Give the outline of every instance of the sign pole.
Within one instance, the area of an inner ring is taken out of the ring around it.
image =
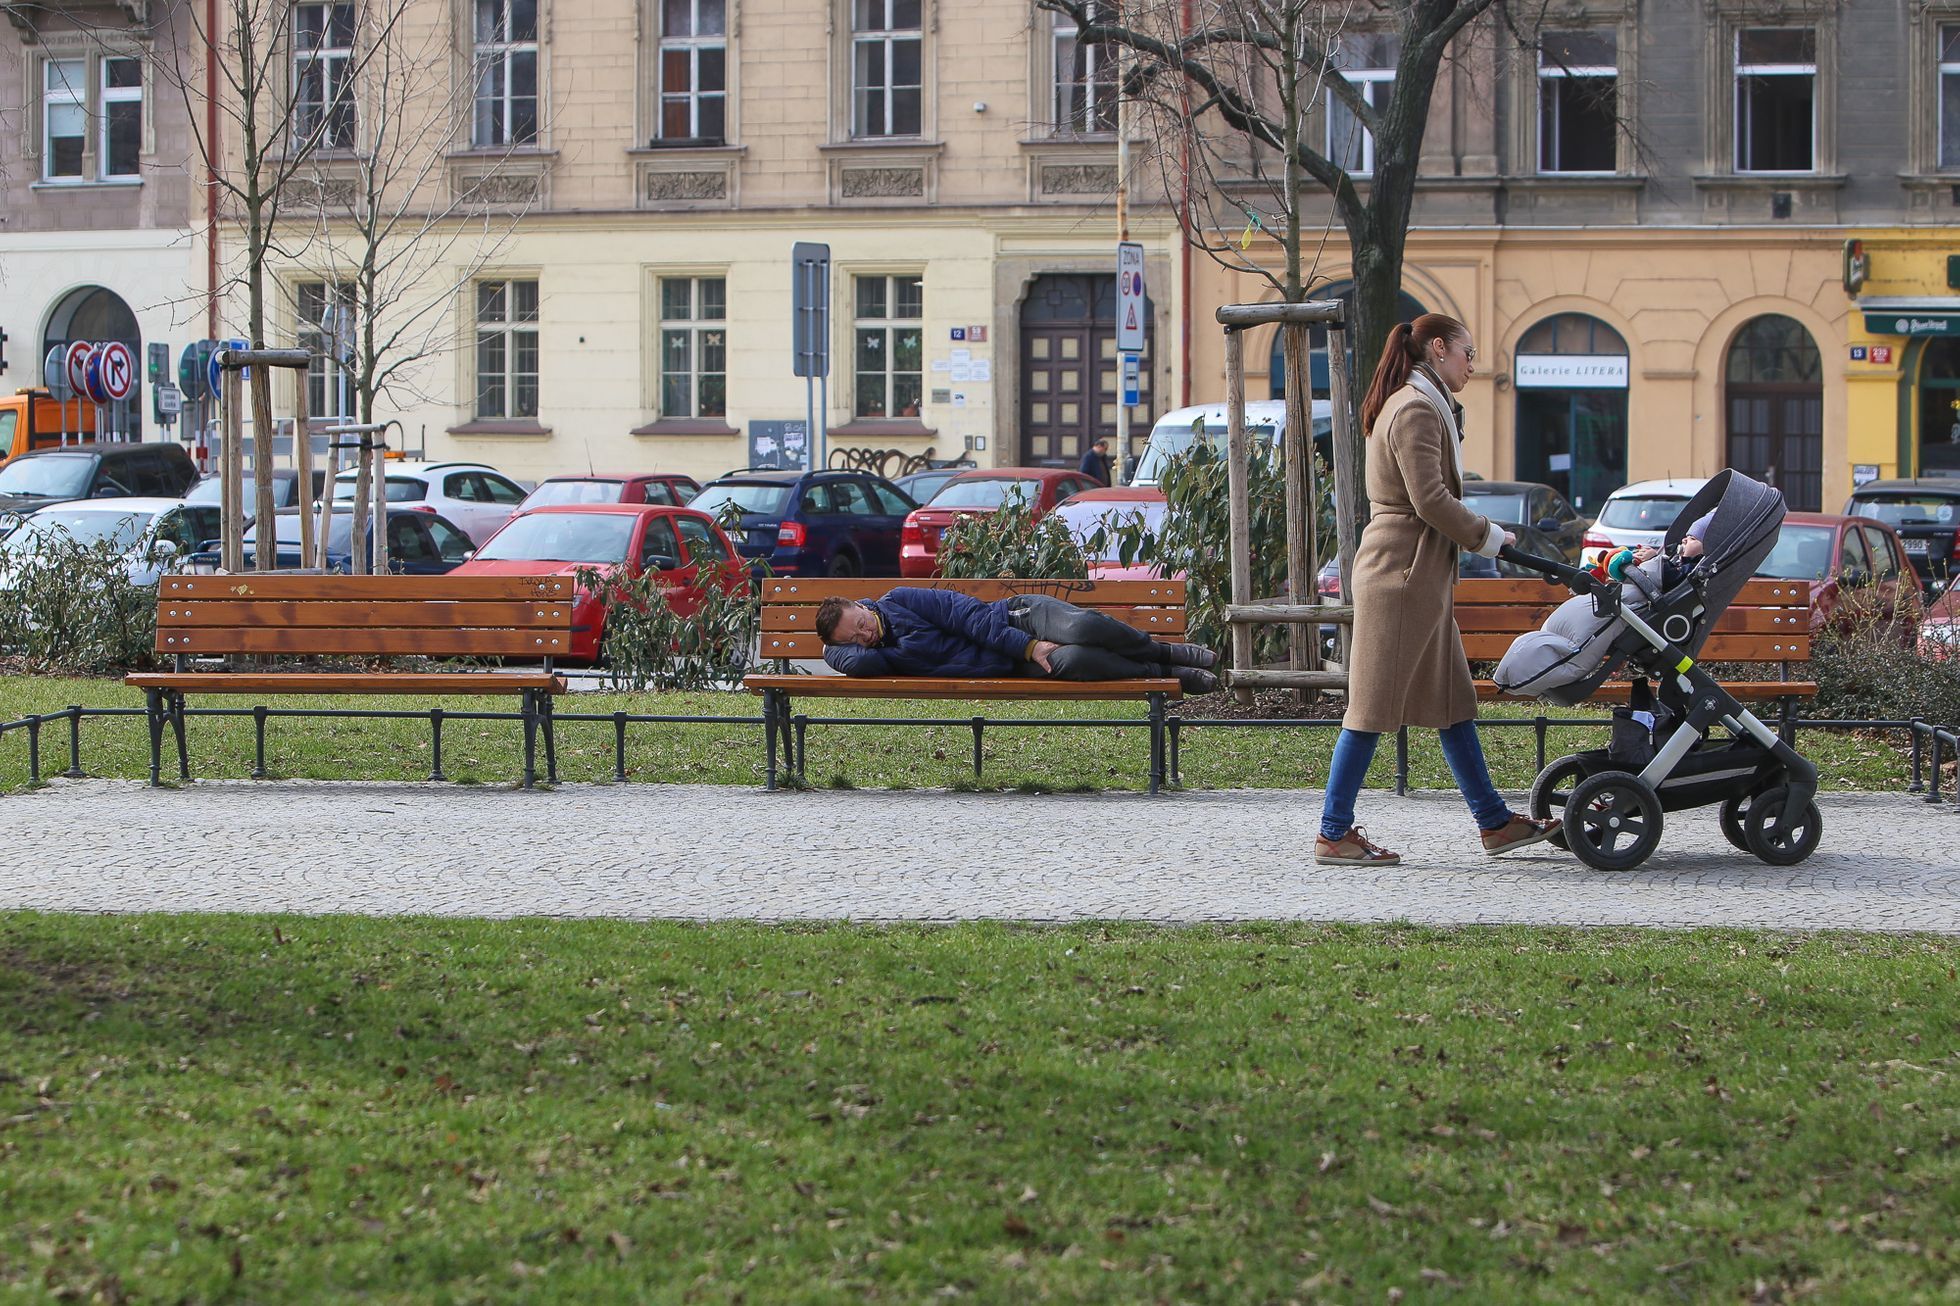
[[[1117,99],[1116,214],[1119,248],[1119,283],[1124,274],[1121,252],[1130,240],[1127,186],[1129,163],[1128,135],[1129,103],[1122,89],[1123,67],[1123,47],[1117,43],[1113,48]],[[1120,482],[1122,469],[1130,451],[1130,408],[1127,384],[1129,361],[1124,348],[1119,345],[1119,386],[1125,392],[1118,395],[1115,457],[1110,466],[1108,483],[1113,486]],[[1119,285],[1119,314],[1122,310],[1123,287]]]
[[[222,391],[220,405],[222,425],[220,435],[222,558],[225,571],[234,574],[243,570],[243,533],[242,380],[236,368],[224,368],[220,376]]]
[[[373,482],[372,497],[373,519],[373,540],[372,544],[373,574],[378,575],[389,574],[390,568],[387,530],[386,461],[387,445],[384,428],[374,431],[373,446],[370,452]]]

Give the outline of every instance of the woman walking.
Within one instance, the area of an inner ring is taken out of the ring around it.
[[[1559,831],[1557,820],[1535,820],[1511,812],[1494,788],[1476,731],[1476,695],[1452,609],[1460,548],[1490,557],[1516,538],[1463,504],[1459,446],[1461,407],[1453,399],[1474,372],[1475,352],[1467,326],[1443,314],[1427,314],[1392,329],[1360,414],[1368,439],[1365,475],[1372,513],[1353,563],[1354,615],[1347,709],[1332,758],[1315,861],[1330,865],[1396,865],[1401,856],[1371,843],[1354,823],[1354,804],[1382,733],[1408,726],[1437,728],[1446,759],[1471,810],[1486,853],[1497,855],[1547,839]]]

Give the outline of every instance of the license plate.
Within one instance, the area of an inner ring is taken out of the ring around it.
[[[1924,539],[1906,539],[1902,541],[1906,553],[1914,555],[1925,555],[1929,553],[1930,542]]]

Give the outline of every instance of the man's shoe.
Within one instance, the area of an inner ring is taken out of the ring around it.
[[[1208,646],[1192,643],[1160,643],[1156,649],[1159,659],[1173,666],[1193,667],[1210,670],[1217,666],[1218,654]]]
[[[1561,831],[1561,821],[1556,818],[1535,819],[1513,813],[1507,825],[1498,829],[1482,832],[1481,836],[1484,849],[1489,856],[1499,856],[1520,848],[1548,840]]]
[[[1200,695],[1214,693],[1220,688],[1219,680],[1213,673],[1198,667],[1171,665],[1165,668],[1179,683],[1184,693],[1188,695]]]
[[[1401,864],[1400,855],[1375,845],[1366,838],[1362,827],[1353,827],[1338,840],[1330,840],[1320,834],[1315,837],[1315,861],[1322,865],[1353,865],[1392,866]]]

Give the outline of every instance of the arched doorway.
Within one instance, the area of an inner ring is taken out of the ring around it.
[[[1325,327],[1310,327],[1310,398],[1321,399],[1329,397],[1329,383],[1325,350],[1327,341]],[[1269,398],[1285,399],[1285,364],[1281,331],[1274,330],[1269,363]],[[1355,284],[1350,279],[1329,283],[1310,292],[1306,298],[1313,300],[1339,299],[1351,323]],[[1421,303],[1405,291],[1399,291],[1397,302],[1397,322],[1407,323],[1427,311]],[[1368,385],[1368,379],[1356,377],[1356,405]],[[1352,336],[1350,334],[1349,355],[1350,368],[1353,360]]]
[[[1919,362],[1917,401],[1918,407],[1918,444],[1915,461],[1918,476],[1960,476],[1960,338],[1939,337],[1926,340]]]
[[[1036,277],[1020,308],[1020,462],[1026,465],[1075,467],[1096,436],[1116,437],[1121,394],[1121,367],[1116,346],[1116,283],[1107,275],[1052,274]],[[1140,356],[1139,403],[1130,414],[1131,443],[1137,447],[1149,433],[1153,418],[1151,387],[1153,323],[1147,300],[1145,347]],[[1119,459],[1131,451],[1118,450]]]
[[[103,342],[118,341],[128,347],[140,370],[144,356],[140,332],[134,313],[119,295],[104,287],[89,285],[71,290],[58,300],[48,316],[35,369],[38,375],[40,362],[51,349],[64,348],[73,341]],[[127,406],[126,421],[114,429],[127,430],[132,438],[141,439],[142,406],[132,399]]]
[[[1579,512],[1595,514],[1607,494],[1626,483],[1628,359],[1627,343],[1613,327],[1589,315],[1561,312],[1536,323],[1519,340],[1515,352],[1513,381],[1517,391],[1515,465],[1518,480],[1543,482],[1560,490]]]
[[[1817,345],[1803,325],[1789,316],[1772,314],[1754,318],[1740,329],[1729,349],[1725,369],[1727,465],[1780,488],[1792,510],[1819,511],[1822,504],[1822,359]]]

